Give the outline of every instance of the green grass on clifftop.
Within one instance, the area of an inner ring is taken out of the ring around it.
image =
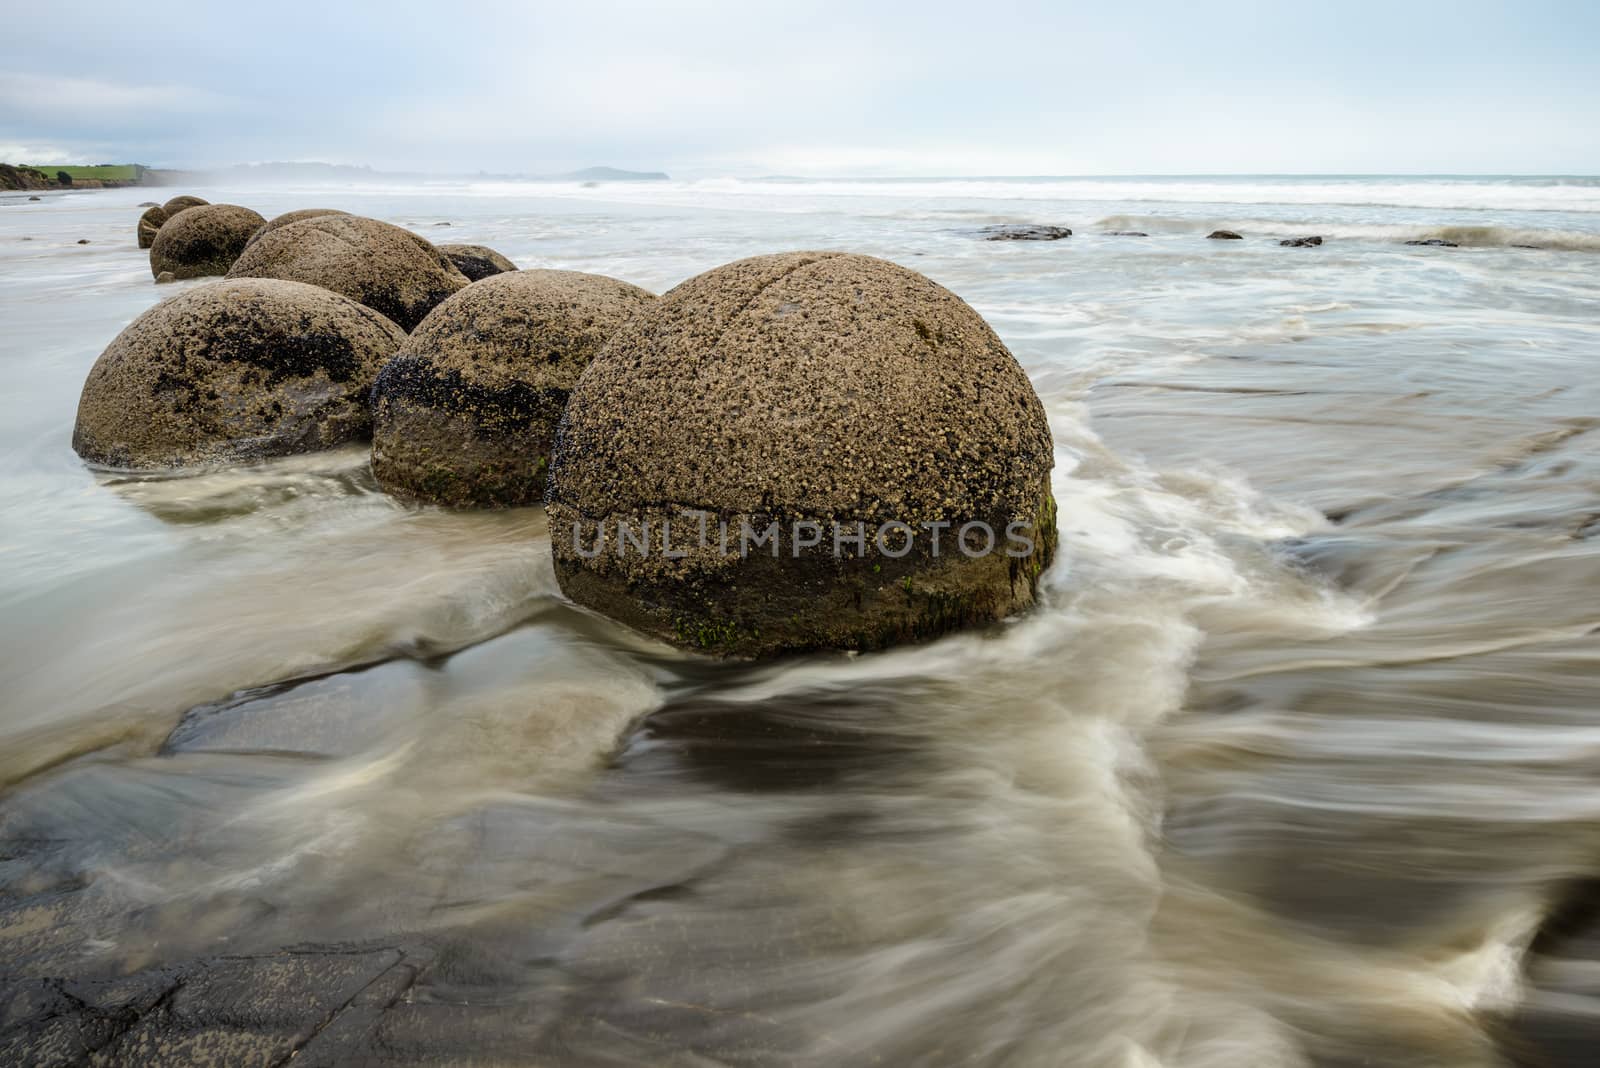
[[[53,179],[60,170],[70,174],[74,180],[83,179],[133,181],[139,179],[141,168],[134,164],[108,165],[34,165],[36,169]]]

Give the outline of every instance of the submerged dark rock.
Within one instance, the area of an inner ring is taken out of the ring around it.
[[[1320,236],[1309,236],[1305,237],[1283,239],[1279,242],[1280,246],[1287,247],[1315,247],[1323,244],[1323,238]]]
[[[984,240],[995,241],[1053,241],[1069,237],[1073,234],[1071,228],[1042,224],[1003,224],[983,227],[978,232]]]
[[[1042,405],[1023,371],[983,319],[955,295],[907,268],[867,256],[797,251],[731,263],[680,284],[625,325],[585,371],[569,401],[552,457],[547,504],[558,581],[571,599],[668,641],[722,655],[758,656],[816,648],[873,649],[995,620],[1033,604],[1040,573],[1054,555],[1055,507],[1048,481],[1054,457]],[[969,523],[986,524],[996,535],[991,552],[959,552],[956,532]],[[620,524],[649,529],[646,549],[625,549]],[[1007,556],[1006,528],[1015,522],[1032,547]],[[744,531],[772,533],[777,539],[751,551]],[[707,537],[697,541],[694,515],[707,516]],[[834,540],[860,529],[860,543]],[[730,542],[723,546],[718,523],[728,524]]]
[[[167,469],[312,451],[367,436],[371,426],[368,396],[378,370],[405,338],[399,328],[379,314],[340,295],[305,284],[273,280],[251,279],[213,283],[188,290],[150,309],[119,334],[92,367],[82,391],[72,443],[75,451],[88,462],[115,469]]]
[[[1150,235],[1146,232],[1127,230],[1103,231],[1103,236],[1147,237]]]
[[[1458,243],[1442,239],[1417,239],[1405,241],[1405,245],[1416,246],[1439,247],[1447,247],[1451,248],[1458,247]]]
[[[571,390],[600,347],[630,318],[655,298],[645,290],[611,278],[576,272],[540,270],[500,273],[464,288],[432,311],[380,373],[372,395],[374,415],[373,470],[383,488],[401,497],[458,507],[508,507],[538,503],[544,496],[546,471],[556,429]]]
[[[1519,1068],[1587,1068],[1594,1063],[1594,1052],[1600,1045],[1600,988],[1592,979],[1600,965],[1600,876],[1588,874],[1559,888],[1522,960],[1524,988],[1517,1005],[1498,1022],[1495,1032],[1508,1063]]]
[[[1214,231],[1207,235],[1208,239],[1219,240],[1242,240],[1242,235],[1233,231],[1220,229]]]

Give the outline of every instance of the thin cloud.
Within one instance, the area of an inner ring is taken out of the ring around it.
[[[179,167],[275,159],[324,159],[402,171],[542,173],[595,163],[692,173],[912,174],[1466,171],[1595,173],[1600,167],[1600,72],[1588,52],[1600,32],[1600,4],[1509,5],[1354,0],[1335,6],[1165,0],[1113,6],[1056,0],[858,4],[834,0],[783,6],[716,0],[675,3],[475,0],[439,19],[437,4],[278,0],[269,19],[239,6],[168,0],[159,18],[118,1],[30,7],[0,42],[0,141]]]

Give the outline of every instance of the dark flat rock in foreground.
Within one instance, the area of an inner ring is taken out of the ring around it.
[[[408,991],[429,954],[390,947],[367,948],[338,946],[246,956],[216,956],[99,980],[35,979],[0,983],[0,1062],[19,1065],[216,1066],[273,1066],[293,1058],[296,1064],[407,1063],[405,1045],[394,1050],[398,1057],[379,1055],[375,1041],[382,1016]]]

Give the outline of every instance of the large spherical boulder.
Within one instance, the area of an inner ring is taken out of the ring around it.
[[[299,221],[331,215],[345,215],[349,213],[336,209],[312,208],[295,210],[281,214],[265,222],[251,237],[252,243],[265,234]]]
[[[246,246],[251,236],[265,221],[251,209],[229,204],[210,204],[187,208],[168,218],[160,227],[150,247],[150,265],[154,278],[168,271],[178,279],[227,274]]]
[[[498,274],[465,287],[431,312],[380,373],[374,392],[373,469],[381,485],[396,496],[457,507],[507,507],[536,503],[543,498],[546,471],[554,433],[569,393],[599,348],[630,318],[655,298],[647,291],[612,278],[576,272],[542,270]]]
[[[721,654],[758,656],[814,648],[872,649],[1001,618],[1032,603],[1055,546],[1055,507],[1049,484],[1053,450],[1042,406],[1022,369],[982,318],[955,295],[910,269],[862,255],[805,252],[744,259],[688,280],[642,311],[611,339],[579,379],[558,431],[547,487],[548,515],[559,585],[571,599],[678,644]]]
[[[229,278],[270,277],[306,282],[342,293],[386,315],[409,332],[440,302],[469,283],[427,240],[398,227],[369,218],[347,215],[326,215],[292,223],[267,233],[250,245],[229,273]]]
[[[310,451],[364,438],[370,431],[369,392],[379,369],[405,339],[402,331],[383,316],[347,298],[310,285],[276,280],[246,279],[201,285],[156,305],[133,322],[111,343],[90,371],[81,396],[73,439],[74,451],[93,464],[116,469],[163,469],[238,461]]]
[[[190,207],[209,205],[210,201],[191,195],[181,195],[169,199],[162,207],[167,216],[170,217]]]
[[[456,268],[471,281],[478,281],[497,274],[518,270],[514,264],[501,254],[486,246],[462,244],[437,245],[438,250],[446,256]]]
[[[138,221],[136,229],[138,246],[142,250],[150,248],[161,226],[168,217],[163,207],[152,205],[143,212]]]

